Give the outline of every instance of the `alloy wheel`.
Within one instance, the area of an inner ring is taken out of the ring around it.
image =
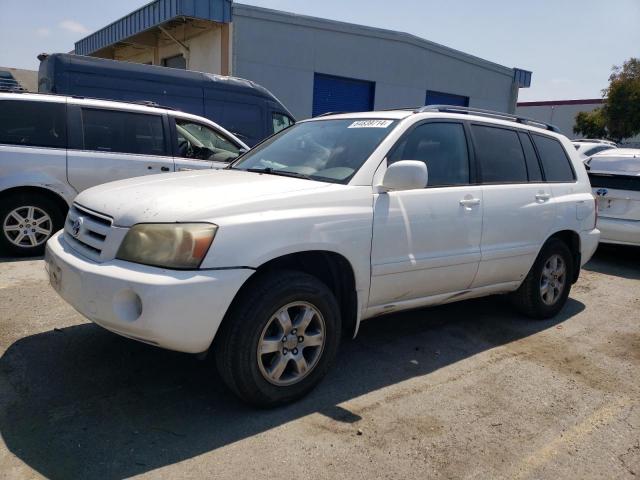
[[[21,206],[11,211],[5,218],[3,222],[3,232],[6,238],[14,245],[21,248],[30,248],[37,247],[45,243],[49,238],[53,232],[53,223],[49,214],[42,209],[34,206]]]
[[[285,386],[297,383],[310,374],[317,365],[322,355],[325,343],[326,330],[324,318],[318,309],[310,303],[304,302],[295,302],[282,307],[270,318],[262,332],[257,349],[257,359],[260,372],[267,381],[277,386]]]
[[[554,254],[546,261],[542,270],[540,285],[540,292],[543,302],[547,305],[551,306],[555,304],[561,296],[564,290],[566,281],[566,265],[562,257],[558,254]]]

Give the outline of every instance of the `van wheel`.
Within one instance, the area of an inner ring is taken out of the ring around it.
[[[64,225],[64,214],[50,199],[43,195],[19,193],[3,198],[0,207],[0,226],[2,230],[0,234],[0,252],[5,255],[16,256],[38,256],[43,254],[46,241]]]
[[[574,266],[571,252],[565,243],[557,239],[550,239],[542,249],[526,278],[518,290],[512,294],[512,300],[518,310],[529,317],[537,319],[547,319],[555,316],[564,306],[571,290]]]
[[[326,285],[311,275],[294,271],[282,271],[262,275],[251,281],[234,301],[217,335],[213,346],[217,367],[224,382],[244,401],[258,407],[273,407],[294,401],[309,393],[324,377],[336,356],[341,336],[341,325],[340,312],[335,297]]]

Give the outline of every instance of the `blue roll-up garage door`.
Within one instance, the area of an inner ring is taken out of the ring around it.
[[[330,112],[349,112],[368,111],[373,110],[374,105],[375,87],[375,83],[366,81],[315,73],[314,82],[313,109],[312,115],[315,116]]]
[[[425,105],[449,105],[467,107],[469,106],[469,97],[453,94],[443,92],[433,91],[427,91]]]

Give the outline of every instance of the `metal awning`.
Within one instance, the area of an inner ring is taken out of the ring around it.
[[[81,55],[88,55],[150,29],[176,19],[185,18],[206,20],[221,23],[231,23],[232,0],[155,0],[124,17],[116,21],[75,43],[75,53]]]

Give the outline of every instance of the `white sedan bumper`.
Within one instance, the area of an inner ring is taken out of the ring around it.
[[[634,220],[615,219],[600,216],[598,220],[598,227],[601,232],[601,237],[600,241],[603,243],[607,243],[640,246],[640,221]]]
[[[45,261],[51,283],[56,291],[81,314],[103,327],[123,336],[172,350],[193,353],[203,352],[208,349],[232,300],[253,271],[248,269],[213,270],[205,271],[176,271],[146,266],[115,260],[104,263],[96,263],[81,256],[65,242],[61,231],[47,242]]]

